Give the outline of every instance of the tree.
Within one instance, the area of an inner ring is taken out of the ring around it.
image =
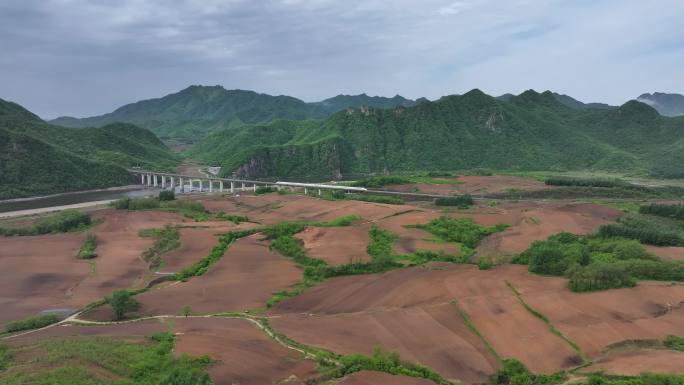
[[[187,317],[192,314],[192,309],[190,305],[186,305],[182,308],[181,312],[183,316]]]
[[[139,307],[139,302],[132,297],[130,292],[124,289],[120,289],[113,292],[111,296],[107,298],[107,301],[110,305],[112,309],[114,316],[116,320],[122,320],[126,312],[137,310]]]

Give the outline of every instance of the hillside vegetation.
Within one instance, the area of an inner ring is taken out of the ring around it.
[[[150,130],[165,140],[192,142],[199,140],[216,131],[281,119],[293,120],[318,119],[327,117],[332,113],[351,106],[360,106],[364,105],[383,108],[390,108],[400,105],[412,106],[415,102],[397,95],[393,98],[371,97],[364,94],[358,95],[341,95],[318,102],[308,103],[290,96],[275,96],[244,90],[227,90],[220,86],[191,86],[179,92],[167,95],[161,98],[145,100],[123,106],[108,114],[80,119],[69,117],[60,117],[50,122],[67,127],[97,127],[117,122],[131,123]]]
[[[191,151],[192,156],[221,166],[225,176],[233,172],[246,177],[338,178],[351,175],[424,170],[450,170],[482,167],[512,170],[600,170],[638,173],[664,177],[684,177],[684,118],[665,118],[647,104],[631,101],[615,109],[572,108],[562,103],[550,92],[538,93],[531,90],[504,100],[488,96],[477,89],[460,96],[446,96],[434,102],[423,102],[413,107],[389,109],[359,108],[340,111],[322,121],[280,121],[225,130],[211,135]]]
[[[106,187],[129,184],[132,180],[125,168],[137,166],[154,169],[164,170],[173,168],[178,162],[178,158],[153,134],[147,130],[128,124],[113,124],[98,128],[69,129],[48,124],[19,105],[0,99],[0,199]]]

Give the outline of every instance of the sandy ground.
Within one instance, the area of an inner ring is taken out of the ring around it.
[[[582,371],[589,373],[599,371],[604,371],[609,374],[622,375],[637,375],[647,372],[655,373],[684,374],[684,352],[661,349],[641,349],[622,352],[613,354],[606,358],[599,360]]]
[[[684,260],[684,247],[662,247],[647,245],[644,247],[651,253],[657,256],[667,260]]]
[[[366,249],[369,241],[369,237],[368,233],[371,227],[368,223],[344,227],[314,227],[308,228],[295,236],[302,240],[309,256],[324,260],[334,266],[359,261],[365,262],[370,260],[370,256],[367,254]]]

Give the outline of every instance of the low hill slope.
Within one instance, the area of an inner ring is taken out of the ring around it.
[[[538,93],[531,90],[501,101],[476,89],[460,96],[446,96],[434,102],[425,102],[410,108],[383,109],[363,108],[340,111],[324,121],[284,122],[242,127],[217,133],[209,137],[193,150],[193,155],[207,161],[222,164],[225,175],[236,171],[239,176],[258,177],[339,178],[346,175],[421,170],[450,170],[478,167],[527,170],[580,170],[584,169],[637,172],[673,176],[672,170],[684,164],[663,164],[663,148],[678,155],[684,135],[684,120],[665,118],[644,103],[630,102],[616,109],[583,109],[571,108],[562,103],[550,92]]]
[[[99,128],[88,128],[72,129],[50,125],[17,104],[0,99],[0,199],[106,187],[131,183],[131,178],[125,168],[137,166],[155,169],[172,169],[178,162],[177,158],[152,132],[127,124],[114,124]]]

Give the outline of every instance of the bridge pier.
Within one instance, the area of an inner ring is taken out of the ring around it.
[[[213,181],[211,180],[207,181],[209,182],[209,191],[210,193],[213,192]]]
[[[158,186],[158,181],[157,174],[153,174],[153,186],[156,187]]]
[[[245,184],[243,181],[241,184],[242,187],[241,190],[242,191],[244,192],[245,190]]]
[[[199,192],[203,192],[203,182],[200,178],[198,181],[199,183]]]
[[[173,176],[170,177],[171,186],[171,190],[175,192],[175,183],[174,183],[175,181]]]
[[[161,178],[161,188],[164,189],[166,188],[166,179],[165,175],[162,175]]]
[[[322,193],[321,189],[318,189],[318,195],[321,196],[322,194]]]
[[[222,194],[223,190],[223,181],[219,181],[219,192],[221,192]]]
[[[234,192],[234,182],[231,181],[230,184],[230,193],[233,194]]]
[[[152,183],[151,174],[146,174],[147,184],[148,187],[152,186]]]
[[[257,186],[256,184],[253,184],[253,191],[256,192]]]
[[[141,174],[141,184],[144,185],[145,185],[145,174]]]
[[[183,178],[181,177],[179,177],[180,191],[180,193],[183,193],[184,191]]]
[[[308,190],[305,186],[304,188],[304,194],[307,195],[308,195]]]

